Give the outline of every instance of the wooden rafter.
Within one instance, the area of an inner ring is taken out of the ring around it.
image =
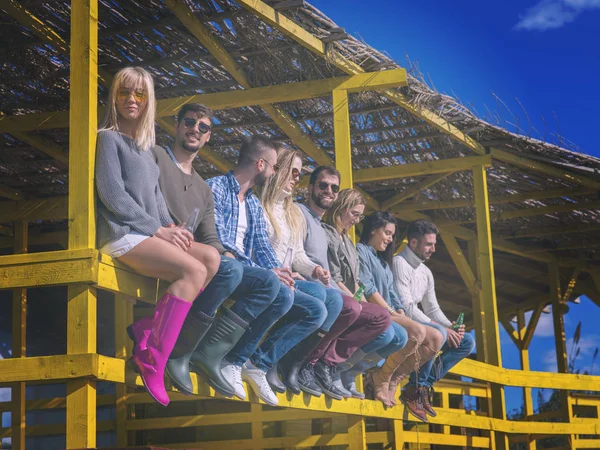
[[[397,195],[381,203],[382,209],[387,210],[409,198],[413,197],[422,191],[429,188],[451,175],[453,172],[440,173],[442,174],[433,175],[408,187]]]

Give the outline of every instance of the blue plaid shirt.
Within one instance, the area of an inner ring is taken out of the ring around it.
[[[269,269],[281,267],[281,263],[278,260],[270,243],[266,227],[264,213],[260,202],[250,189],[246,192],[244,202],[246,207],[247,229],[244,239],[244,254],[235,246],[239,212],[239,203],[238,195],[241,187],[231,171],[226,174],[206,180],[213,192],[215,208],[215,222],[218,236],[224,248],[233,254],[240,262],[252,266],[257,266]]]

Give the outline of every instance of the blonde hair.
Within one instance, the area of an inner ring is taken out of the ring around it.
[[[345,189],[340,191],[337,198],[327,212],[325,216],[325,222],[334,227],[340,233],[344,233],[348,231],[342,228],[340,218],[346,211],[359,205],[366,205],[366,202],[363,196],[357,191],[353,189]]]
[[[259,195],[262,205],[267,217],[271,223],[276,237],[279,237],[280,231],[278,224],[278,220],[275,216],[274,211],[274,207],[279,200],[284,189],[289,182],[291,177],[293,167],[293,163],[296,158],[301,159],[302,154],[298,151],[287,148],[281,148],[278,152],[278,170],[265,184],[259,191]],[[292,239],[303,239],[303,235],[305,230],[305,222],[302,213],[298,207],[293,201],[293,194],[284,199],[283,205],[284,213],[284,218],[290,227]]]
[[[116,104],[118,91],[125,84],[137,85],[142,84],[147,95],[146,106],[139,119],[138,125],[135,131],[134,139],[137,145],[141,150],[146,151],[155,146],[155,125],[156,105],[153,79],[150,73],[146,70],[140,67],[128,67],[119,71],[115,76],[112,83],[106,108],[106,112],[104,118],[100,127],[100,131],[105,130],[119,131],[119,125],[118,121],[119,115]]]

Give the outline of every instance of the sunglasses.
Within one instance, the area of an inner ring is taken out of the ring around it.
[[[183,123],[186,128],[194,128],[197,123],[200,134],[205,134],[211,131],[211,126],[206,124],[202,122],[200,122],[200,119],[187,118],[183,118]]]
[[[117,99],[120,101],[125,101],[129,99],[132,93],[136,102],[141,103],[147,100],[147,96],[146,92],[142,89],[137,89],[132,91],[127,89],[119,89],[117,93]]]
[[[318,189],[321,190],[325,190],[329,187],[331,187],[331,191],[334,193],[338,193],[340,189],[340,186],[336,184],[329,184],[325,182],[319,182],[317,185]]]
[[[296,168],[293,168],[291,172],[291,174],[293,178],[297,178],[300,180],[302,180],[304,173],[300,170]]]
[[[365,217],[365,215],[356,213],[354,212],[350,212],[353,218],[358,219],[358,221],[362,221]]]

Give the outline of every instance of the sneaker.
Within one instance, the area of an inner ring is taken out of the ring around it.
[[[242,367],[230,363],[222,362],[221,372],[223,376],[235,390],[234,395],[241,400],[246,400],[246,392],[243,384],[241,375],[242,371]]]
[[[315,376],[313,371],[313,367],[305,364],[299,370],[297,379],[301,390],[311,395],[316,397],[320,397],[323,393],[321,389],[317,383],[316,384]]]
[[[278,406],[278,399],[271,388],[266,378],[266,371],[259,368],[249,361],[247,361],[242,369],[242,377],[250,386],[259,398],[269,405],[274,406]]]
[[[314,368],[314,372],[317,383],[319,384],[325,394],[330,397],[337,400],[342,400],[344,397],[342,393],[334,384],[333,378],[331,372],[331,368],[325,364],[319,361],[315,364]]]

